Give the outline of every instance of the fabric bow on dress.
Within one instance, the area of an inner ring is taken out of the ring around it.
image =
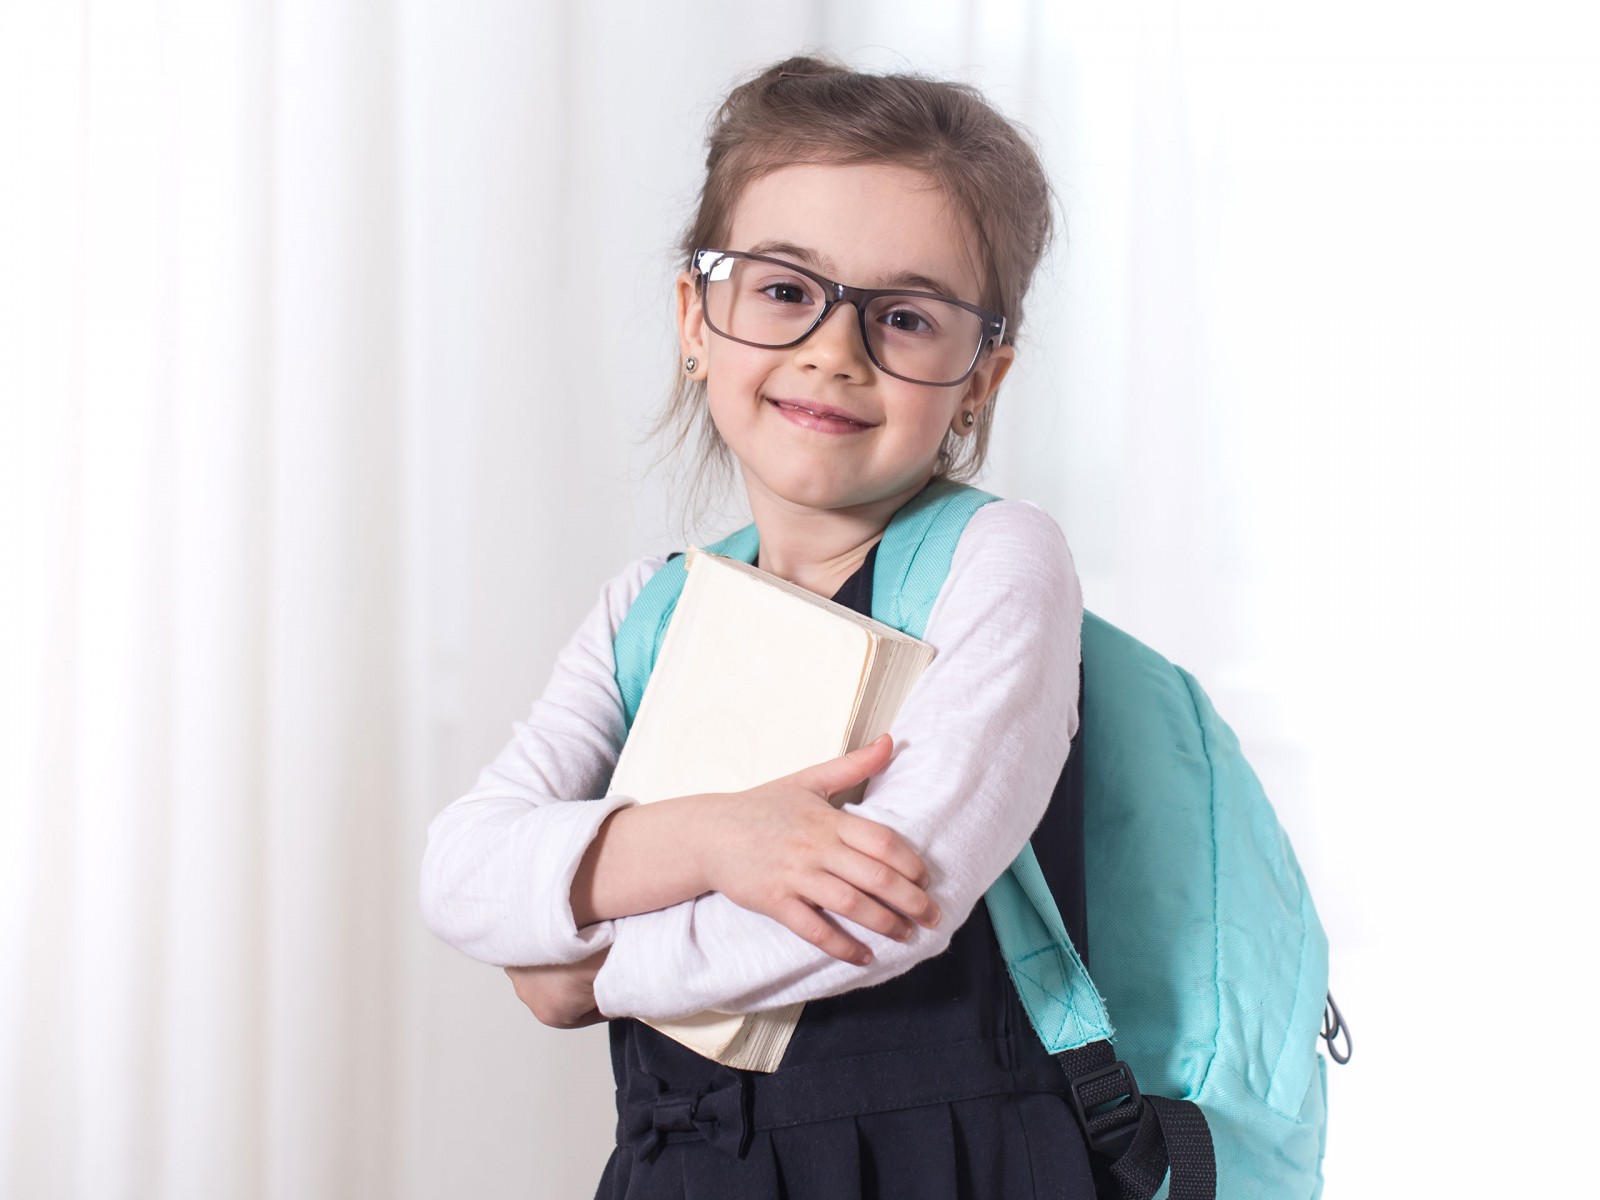
[[[732,1070],[719,1073],[708,1086],[696,1091],[668,1091],[660,1078],[641,1072],[633,1080],[623,1107],[621,1122],[625,1139],[641,1163],[651,1161],[658,1155],[669,1134],[697,1135],[732,1157],[741,1159],[748,1150],[753,1129],[750,1117],[750,1091],[748,1077]]]

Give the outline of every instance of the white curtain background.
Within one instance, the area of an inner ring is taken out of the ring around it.
[[[1003,393],[988,487],[1045,505],[1070,533],[1091,606],[1194,670],[1235,725],[1292,832],[1333,942],[1333,986],[1356,1033],[1355,1063],[1331,1073],[1330,1196],[1519,1194],[1579,1177],[1551,1147],[1575,1144],[1593,1057],[1584,963],[1592,943],[1600,448],[1599,37],[1589,5],[1546,3],[1047,3],[567,4],[350,0],[163,0],[107,4],[4,1],[0,15],[0,1194],[9,1197],[570,1197],[590,1194],[613,1132],[603,1031],[545,1031],[516,1002],[504,977],[430,941],[416,916],[415,877],[426,823],[497,749],[602,580],[637,553],[681,545],[671,482],[641,437],[674,366],[667,289],[713,102],[739,74],[803,47],[970,80],[1035,131],[1059,189],[1065,231],[1035,290],[1021,364]]]

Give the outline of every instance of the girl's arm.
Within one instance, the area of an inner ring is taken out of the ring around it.
[[[572,891],[572,911],[577,924],[657,910],[707,892],[719,892],[743,908],[766,915],[836,958],[863,965],[871,960],[870,952],[820,911],[841,914],[881,934],[903,940],[912,936],[912,920],[932,928],[941,915],[927,893],[928,873],[919,855],[892,829],[830,804],[830,797],[853,789],[887,767],[894,743],[886,733],[866,747],[737,793],[695,795],[617,811],[605,821],[578,868]]]
[[[654,557],[637,561],[605,585],[596,604],[557,659],[549,684],[526,720],[515,725],[512,738],[470,792],[443,810],[430,825],[421,871],[421,905],[425,923],[440,938],[478,960],[498,966],[575,963],[611,944],[612,923],[576,923],[568,899],[581,859],[603,821],[630,802],[624,798],[603,799],[624,737],[621,702],[614,676],[611,640],[636,595],[665,559]]]
[[[751,1011],[829,995],[888,979],[942,950],[988,887],[1017,855],[1043,814],[1076,728],[1081,595],[1062,533],[1048,515],[1027,503],[1002,501],[985,506],[970,520],[924,635],[939,651],[894,723],[898,751],[892,764],[871,782],[857,813],[894,830],[919,851],[931,874],[930,893],[945,915],[937,930],[919,930],[904,943],[841,920],[839,924],[873,951],[868,967],[841,962],[772,921],[717,894],[613,922],[614,944],[594,983],[599,1010],[609,1016],[676,1017],[707,1009]]]
[[[439,937],[479,960],[507,967],[588,963],[612,941],[611,918],[668,907],[714,889],[773,918],[830,953],[859,962],[865,947],[820,916],[815,905],[850,914],[861,923],[891,937],[911,935],[902,912],[929,923],[938,917],[925,892],[926,870],[920,858],[896,834],[860,816],[836,811],[826,798],[868,778],[889,761],[888,740],[743,793],[688,796],[639,807],[624,798],[562,803],[601,795],[609,782],[624,735],[611,646],[621,619],[661,560],[644,560],[607,585],[596,607],[560,655],[544,694],[472,792],[447,808],[431,825],[421,874],[424,920]],[[530,993],[547,977],[566,990],[567,975],[535,972],[519,978]]]

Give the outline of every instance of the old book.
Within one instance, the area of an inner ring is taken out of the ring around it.
[[[858,748],[885,732],[915,682],[935,655],[932,646],[746,564],[692,549],[688,552],[686,581],[609,789],[644,803],[698,793],[742,791]],[[756,1014],[706,1013],[651,1025],[701,1054],[734,1068],[776,1071],[804,1006],[796,1004]],[[835,804],[860,800],[864,785],[835,800]]]

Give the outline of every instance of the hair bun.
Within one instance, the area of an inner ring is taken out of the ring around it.
[[[762,73],[765,77],[774,79],[788,77],[814,77],[849,73],[848,68],[836,61],[816,56],[803,55],[790,58],[769,67]]]

